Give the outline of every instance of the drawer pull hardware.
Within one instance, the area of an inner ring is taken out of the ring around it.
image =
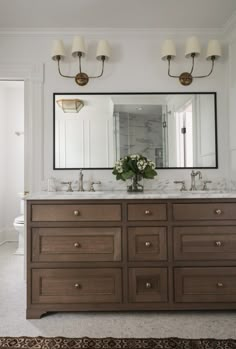
[[[150,247],[151,246],[151,242],[147,241],[146,240],[145,245],[146,247]]]
[[[217,283],[217,287],[223,287],[224,286],[223,283],[219,282]]]
[[[221,215],[222,214],[222,210],[218,209],[216,209],[215,212],[217,215]]]
[[[76,248],[77,248],[81,247],[80,243],[76,242],[74,244],[75,249]]]
[[[153,285],[149,282],[145,282],[147,283],[145,285],[146,289],[150,289],[152,286]]]
[[[82,287],[81,286],[79,283],[75,283],[74,286],[77,290],[78,289]]]
[[[215,245],[219,247],[222,246],[222,242],[221,241],[217,241],[216,240]]]
[[[145,210],[145,215],[151,215],[151,211],[149,210]]]
[[[79,216],[79,214],[80,214],[78,210],[75,210],[74,212],[74,216]]]

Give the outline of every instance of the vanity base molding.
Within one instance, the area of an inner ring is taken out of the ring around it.
[[[27,310],[26,315],[27,319],[39,318],[44,314],[57,311],[118,311],[183,310],[213,310],[236,309],[236,199],[155,199],[87,200],[27,200]]]

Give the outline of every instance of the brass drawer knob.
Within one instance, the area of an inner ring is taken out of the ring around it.
[[[222,214],[222,210],[218,209],[216,209],[215,212],[217,215],[221,215]]]
[[[145,212],[145,215],[151,215],[151,211],[149,210],[145,210],[144,214]]]
[[[150,247],[151,246],[151,242],[147,241],[146,240],[145,245],[146,247]]]
[[[152,287],[152,284],[149,282],[146,282],[145,286],[148,290],[149,289]]]
[[[79,216],[79,214],[80,214],[78,210],[76,210],[72,213],[74,213],[74,216]]]
[[[78,289],[82,287],[81,286],[79,283],[75,283],[74,286],[77,290]]]
[[[75,248],[79,248],[81,246],[80,243],[76,242],[75,241],[74,246]]]
[[[216,240],[215,245],[218,247],[222,246],[222,242],[221,241],[217,241]]]
[[[225,285],[223,283],[219,282],[217,283],[217,287],[223,287]]]

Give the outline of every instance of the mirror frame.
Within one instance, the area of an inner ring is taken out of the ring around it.
[[[208,94],[214,96],[214,103],[215,113],[214,117],[215,125],[215,155],[216,165],[213,167],[161,167],[156,169],[161,170],[166,170],[173,169],[177,170],[192,169],[218,169],[218,148],[217,125],[217,92],[86,92],[76,93],[74,92],[70,93],[54,92],[53,95],[53,170],[79,170],[80,168],[56,168],[55,165],[55,134],[56,130],[55,126],[56,120],[56,107],[55,109],[56,101],[56,96],[65,95],[70,95],[74,96],[83,95],[197,95],[195,94],[203,95]],[[95,168],[89,167],[91,168],[82,168],[84,170],[111,170],[113,167],[99,168]]]

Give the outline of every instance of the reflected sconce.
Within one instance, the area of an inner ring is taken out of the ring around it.
[[[163,44],[161,54],[161,58],[168,61],[168,77],[178,78],[181,84],[185,86],[190,85],[195,78],[204,78],[210,76],[213,71],[214,67],[215,60],[220,57],[221,57],[222,53],[221,52],[221,48],[218,40],[210,40],[208,43],[206,59],[211,61],[211,67],[209,73],[205,75],[193,75],[195,64],[195,57],[199,56],[201,51],[200,44],[198,38],[193,36],[187,39],[186,45],[185,56],[187,58],[192,58],[192,66],[189,72],[184,72],[179,75],[172,75],[170,72],[171,60],[176,57],[176,49],[173,40],[165,40]]]
[[[78,99],[61,99],[56,101],[58,105],[63,111],[65,113],[77,113],[83,108],[84,104],[82,100]]]
[[[104,71],[104,66],[105,60],[108,60],[110,58],[111,52],[110,46],[106,40],[100,40],[97,47],[96,56],[97,60],[101,61],[101,73],[96,76],[89,76],[84,72],[82,72],[82,66],[81,59],[86,55],[86,51],[84,39],[80,36],[76,36],[73,41],[72,48],[71,52],[73,57],[78,58],[79,66],[79,71],[76,75],[72,76],[62,74],[60,64],[61,60],[65,57],[65,52],[64,45],[62,40],[55,40],[53,44],[52,53],[52,59],[58,63],[58,71],[61,76],[67,78],[73,78],[78,85],[82,86],[86,85],[91,78],[98,78],[102,76]]]

